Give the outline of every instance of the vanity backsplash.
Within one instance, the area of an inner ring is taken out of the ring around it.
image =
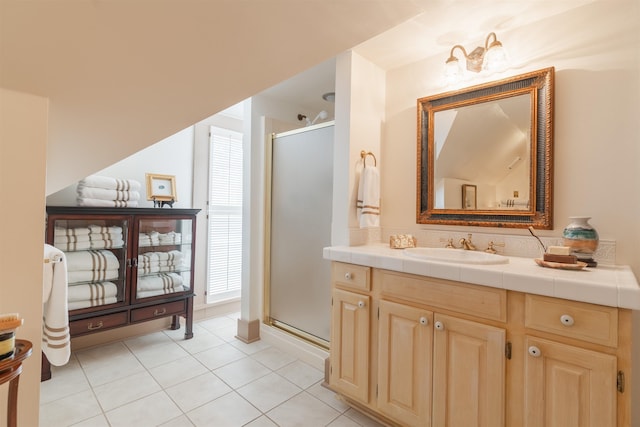
[[[489,243],[493,241],[498,254],[503,255],[530,258],[536,258],[541,257],[541,249],[535,238],[530,235],[517,235],[495,234],[473,231],[472,240],[478,250],[483,251],[488,247]],[[445,247],[450,238],[454,243],[458,247],[460,239],[468,237],[469,231],[420,230],[411,233],[417,238],[417,247]],[[353,229],[350,234],[351,240],[350,245],[355,246],[383,242],[389,242],[389,235],[407,233],[407,230],[391,229]],[[615,251],[617,243],[613,240],[606,240],[600,239],[598,247],[593,258],[601,265],[616,265]],[[540,237],[545,246],[563,246],[563,236],[551,237]]]

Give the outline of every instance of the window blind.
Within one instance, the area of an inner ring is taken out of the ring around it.
[[[242,253],[242,193],[243,167],[242,134],[237,132],[216,127],[210,127],[210,136],[208,228],[208,286],[207,303],[239,296],[241,285]]]

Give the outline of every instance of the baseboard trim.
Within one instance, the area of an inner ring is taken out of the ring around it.
[[[315,368],[324,372],[325,366],[325,359],[329,356],[329,352],[279,329],[260,322],[260,335],[262,340],[293,355],[299,359]]]

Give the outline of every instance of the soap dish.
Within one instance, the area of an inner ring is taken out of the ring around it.
[[[578,261],[574,264],[545,261],[541,258],[537,258],[533,260],[539,265],[543,267],[559,269],[572,270],[580,270],[584,269],[588,264],[584,262]]]

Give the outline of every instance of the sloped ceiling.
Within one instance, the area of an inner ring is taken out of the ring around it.
[[[0,87],[45,97],[50,99],[49,140],[47,159],[47,194],[54,192],[190,125],[344,51],[420,13],[428,1],[412,0],[273,0],[157,1],[137,0],[118,1],[110,0],[45,1],[0,0]]]

